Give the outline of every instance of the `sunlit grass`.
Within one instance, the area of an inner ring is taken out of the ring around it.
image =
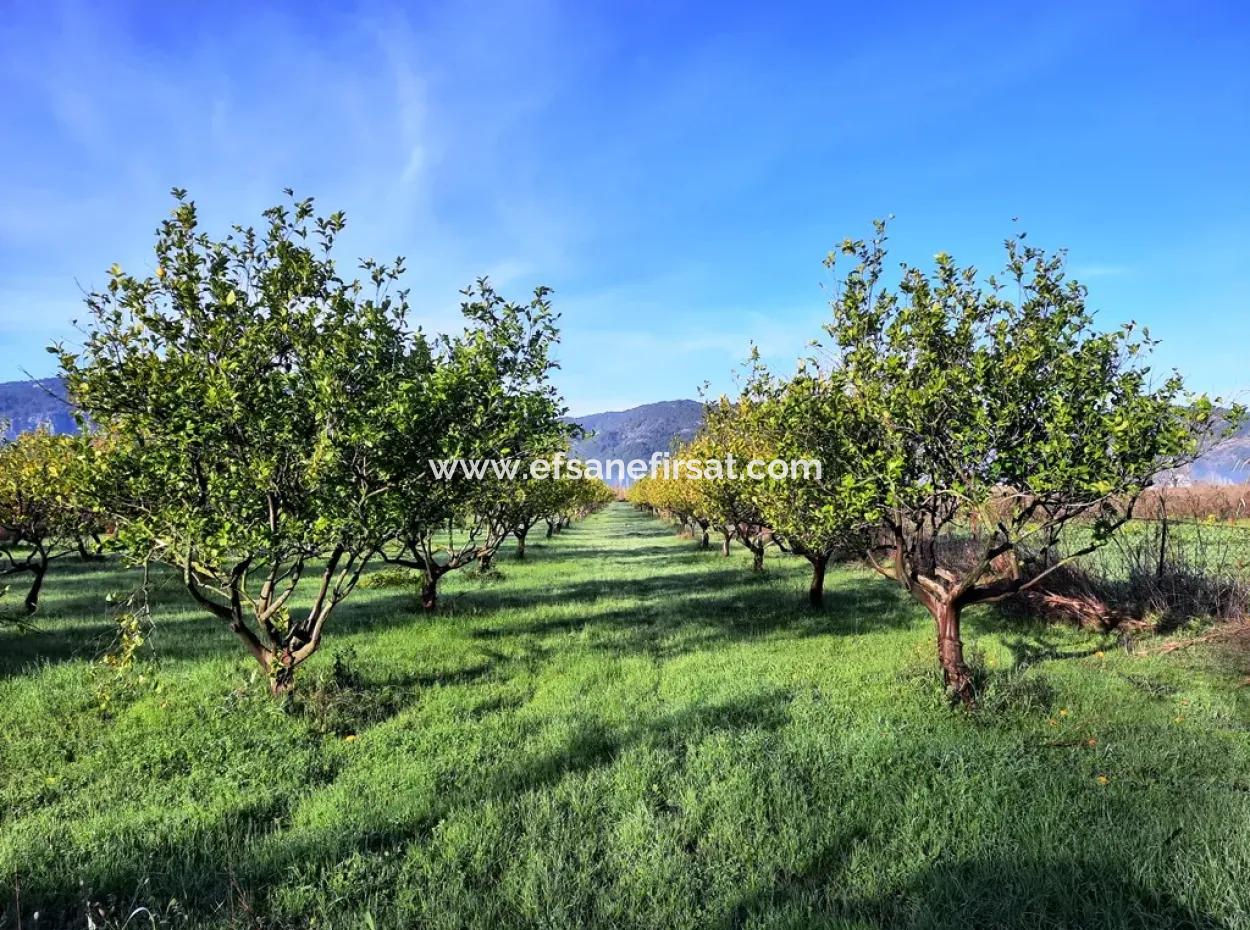
[[[979,713],[949,710],[939,689],[928,617],[889,585],[849,568],[831,574],[825,613],[805,608],[805,563],[772,560],[764,577],[752,576],[745,549],[726,559],[673,536],[669,528],[620,504],[551,540],[533,539],[527,561],[500,557],[501,578],[449,577],[440,613],[423,617],[410,590],[388,587],[355,593],[301,683],[300,706],[285,709],[267,696],[238,644],[167,583],[152,599],[158,625],[143,665],[103,712],[91,661],[112,635],[104,595],[131,583],[117,568],[63,563],[50,579],[39,633],[0,632],[0,885],[6,909],[0,926],[16,926],[18,894],[25,926],[85,926],[89,900],[118,925],[141,905],[163,926],[505,927],[1250,926],[1250,697],[1212,657],[1196,649],[1163,656],[1131,654],[1114,638],[1002,620],[992,611],[973,612],[966,637],[985,688]]]

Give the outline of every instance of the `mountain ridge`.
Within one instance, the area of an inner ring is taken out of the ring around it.
[[[73,432],[77,430],[77,425],[66,397],[64,381],[58,377],[0,383],[0,439],[12,438],[22,432],[32,430],[42,425],[48,426],[55,432]]]
[[[646,404],[624,410],[611,411],[566,418],[566,422],[577,423],[587,434],[572,442],[571,455],[577,459],[620,460],[649,459],[653,453],[671,451],[675,442],[686,442],[694,437],[703,422],[703,404],[695,400],[681,399]]]
[[[672,451],[675,444],[693,439],[702,424],[704,405],[688,398],[645,404],[625,409],[565,417],[565,422],[578,424],[587,434],[572,443],[571,455],[582,460],[649,460],[654,453]],[[45,424],[57,432],[73,432],[78,428],[71,409],[65,398],[64,382],[59,377],[0,383],[0,440]],[[1250,482],[1250,425],[1248,421],[1233,436],[1216,445],[1175,477],[1178,483],[1206,483],[1229,484]]]

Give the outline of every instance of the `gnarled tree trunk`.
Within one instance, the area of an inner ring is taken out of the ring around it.
[[[437,586],[439,577],[437,574],[429,575],[427,574],[422,584],[421,597],[421,603],[424,610],[431,611],[435,610],[437,606]]]
[[[526,539],[528,532],[528,527],[515,529],[514,534],[517,540],[517,546],[516,557],[519,559],[524,559],[526,555]]]
[[[280,666],[270,678],[270,693],[276,697],[289,693],[294,690],[295,678],[295,666],[288,661]]]
[[[33,563],[30,570],[34,576],[24,602],[24,609],[27,614],[34,614],[38,609],[39,598],[48,567],[48,559],[44,557]]]
[[[92,537],[96,548],[93,550],[89,549],[83,537],[79,536],[76,540],[77,549],[80,560],[84,562],[89,562],[102,561],[104,557],[102,551],[102,545],[97,537]]]
[[[973,706],[975,702],[975,690],[971,672],[965,661],[960,633],[961,607],[956,601],[941,601],[933,600],[926,604],[935,619],[939,660],[943,673],[943,682],[949,692],[967,706]]]
[[[820,555],[811,555],[807,557],[812,566],[812,578],[809,590],[809,605],[814,608],[824,608],[824,585],[829,556],[825,554]]]

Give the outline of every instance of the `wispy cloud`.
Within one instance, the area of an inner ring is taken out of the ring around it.
[[[343,256],[406,257],[415,317],[431,330],[456,328],[460,288],[486,273],[510,296],[523,297],[536,283],[552,284],[566,334],[558,383],[581,409],[691,395],[706,377],[723,390],[754,342],[774,369],[788,369],[827,319],[818,261],[832,242],[864,230],[871,217],[897,213],[890,257],[923,263],[938,249],[998,268],[997,238],[1010,215],[1028,216],[1048,242],[1070,244],[1075,276],[1092,284],[1105,319],[1138,318],[1179,351],[1165,357],[1211,384],[1244,382],[1244,366],[1210,347],[1237,344],[1246,220],[1244,74],[1230,68],[1239,35],[1227,10],[1190,22],[1199,43],[1125,3],[1072,12],[1043,4],[1027,11],[916,10],[900,18],[851,7],[786,11],[743,6],[720,10],[714,30],[697,4],[596,5],[554,0],[489,0],[484,4],[403,4],[390,0],[318,5],[315,16],[287,3],[154,4],[50,0],[6,7],[0,58],[0,380],[52,361],[41,350],[81,309],[78,286],[100,285],[109,264],[148,270],[153,229],[169,207],[168,188],[187,187],[212,231],[255,219],[289,187],[349,216]],[[1059,106],[1071,129],[1041,154],[1020,149],[1036,114]],[[1166,76],[1148,67],[1162,49],[1178,63]]]
[[[346,257],[406,255],[416,316],[430,329],[458,326],[458,290],[484,273],[501,285],[529,290],[538,268],[548,276],[570,266],[570,223],[534,187],[524,146],[509,136],[555,87],[514,76],[530,63],[526,43],[541,50],[544,16],[481,18],[467,10],[414,13],[392,5],[348,10],[314,35],[295,11],[269,7],[202,33],[191,27],[147,41],[137,9],[120,11],[68,0],[7,29],[0,41],[0,117],[12,132],[0,155],[7,195],[0,200],[0,273],[9,279],[37,262],[41,280],[62,282],[40,302],[55,320],[68,318],[63,294],[78,300],[75,278],[90,286],[114,260],[137,270],[150,265],[151,232],[169,207],[168,188],[185,185],[199,204],[207,227],[224,232],[229,223],[257,221],[260,210],[280,199],[283,186],[316,196],[325,209],[345,209],[349,224],[341,243]],[[0,322],[27,356],[33,331],[13,295],[0,293]]]

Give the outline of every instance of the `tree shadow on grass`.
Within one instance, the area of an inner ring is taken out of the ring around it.
[[[653,545],[610,546],[585,545],[544,547],[544,557],[569,561],[584,559],[611,561],[618,563],[627,563],[661,556],[675,560],[709,554],[710,550],[703,550],[691,545],[684,546],[679,543],[665,543]],[[504,561],[515,561],[519,563],[511,553],[504,553]]]
[[[479,626],[469,634],[476,640],[505,640],[517,637],[552,637],[576,633],[590,635],[589,647],[617,655],[644,654],[669,656],[721,644],[783,634],[799,638],[828,635],[854,635],[880,629],[908,629],[916,623],[916,608],[890,586],[859,578],[829,588],[824,610],[813,610],[790,592],[759,581],[757,576],[728,570],[699,576],[700,590],[691,592],[689,576],[656,576],[643,583],[644,596],[639,606],[620,606],[546,619]],[[555,601],[593,604],[602,597],[610,599],[619,593],[593,581],[555,589]],[[637,588],[627,593],[637,597]]]
[[[71,628],[50,629],[42,627],[36,621],[32,629],[0,629],[0,678],[7,678],[26,673],[41,664],[57,664],[81,659],[89,661],[99,656],[112,640],[116,632],[116,625],[106,621],[77,623]]]
[[[1082,635],[1083,642],[1074,642],[1072,628],[1061,629],[1053,621],[1004,614],[995,608],[970,612],[964,619],[964,628],[970,636],[995,636],[1011,652],[1014,667],[1021,668],[1052,661],[1086,658],[1107,647],[1106,641],[1091,643],[1087,634]]]
[[[117,625],[105,610],[77,613],[72,623],[59,622],[67,610],[79,610],[71,604],[35,616],[32,630],[0,629],[0,678],[23,674],[40,665],[54,665],[78,660],[95,661],[110,647],[117,634]],[[219,619],[206,612],[200,612],[183,592],[177,592],[149,605],[156,620],[140,658],[185,662],[232,655],[246,656],[238,640]],[[354,604],[350,601],[341,606],[329,623],[331,638],[366,632],[377,632],[415,622],[421,611],[411,594],[401,599],[397,596],[394,604],[377,602]],[[171,617],[169,608],[179,611],[181,615]]]
[[[1021,669],[1046,662],[1062,660],[1085,658],[1095,655],[1101,648],[1097,645],[1084,648],[1066,648],[1064,644],[1040,634],[1033,637],[1002,637],[1001,642],[1012,654],[1014,667]]]
[[[484,587],[458,591],[451,600],[457,608],[476,608],[482,611],[531,608],[548,604],[572,605],[591,604],[602,598],[626,598],[664,602],[671,608],[679,600],[709,589],[746,588],[759,585],[746,572],[726,569],[722,571],[693,573],[679,571],[654,573],[646,576],[624,580],[616,578],[593,579],[550,586],[539,590],[501,590]]]
[[[0,679],[31,673],[39,667],[82,661],[95,663],[115,642],[119,631],[115,621],[102,613],[90,619],[79,619],[71,625],[50,623],[46,617],[36,617],[33,629],[0,631]],[[177,661],[195,661],[231,654],[245,655],[234,636],[216,619],[206,614],[202,616],[166,617],[158,620],[137,658]]]
[[[588,608],[588,616],[537,622],[526,627],[477,631],[476,638],[549,635],[581,629],[592,623],[600,628],[625,627],[638,634],[663,614],[674,613],[693,626],[724,622],[732,635],[769,632],[794,622],[813,629],[834,631],[837,625],[825,622],[835,616],[879,618],[884,605],[877,592],[861,598],[844,592],[832,595],[827,617],[807,614],[798,594],[777,591],[775,574],[759,575],[740,567],[705,570],[713,553],[671,540],[671,529],[654,522],[620,521],[628,530],[609,539],[664,539],[663,543],[630,547],[590,546],[569,537],[585,530],[580,526],[569,527],[551,546],[535,555],[546,564],[595,558],[628,564],[647,563],[648,570],[627,578],[607,577],[541,589],[502,588],[484,584],[449,593],[435,619],[468,619],[505,610],[532,608],[546,603]],[[111,591],[122,595],[138,587],[142,574],[113,557],[103,562],[59,562],[49,577],[49,594],[31,632],[0,630],[0,676],[13,676],[38,664],[97,659],[112,643],[117,631],[105,596]],[[151,646],[157,658],[190,661],[238,652],[235,638],[210,616],[198,613],[173,571],[157,565],[152,569],[148,603],[157,621]],[[339,609],[331,625],[334,636],[376,631],[423,620],[415,592],[403,589],[366,599],[351,599]],[[595,612],[596,602],[610,597],[630,597],[643,602],[641,609]],[[639,640],[622,649],[646,648]]]
[[[743,900],[722,925],[735,928],[748,925],[775,930],[805,930],[809,928],[878,927],[941,930],[949,928],[1048,928],[1146,930],[1222,930],[1230,925],[1169,895],[1124,878],[1134,870],[1115,856],[1094,861],[975,860],[935,864],[881,895],[866,900],[839,895],[839,876],[853,849],[841,844],[817,851],[808,870]]]
[[[428,810],[415,820],[381,829],[372,828],[320,830],[302,835],[276,838],[275,846],[255,861],[248,880],[260,884],[287,868],[312,861],[333,863],[350,854],[353,849],[392,850],[399,855],[410,844],[427,842],[435,826],[461,812],[477,808],[488,801],[511,803],[530,793],[550,791],[562,781],[612,766],[624,752],[637,747],[661,748],[684,754],[685,745],[717,733],[778,730],[788,722],[789,691],[776,689],[744,698],[695,705],[651,719],[637,719],[618,726],[593,718],[581,719],[571,734],[559,746],[533,751],[524,743],[489,767],[471,767],[448,784]],[[536,741],[549,721],[536,722],[531,738]]]
[[[57,566],[49,576],[47,591],[39,612],[30,619],[29,629],[0,624],[0,678],[17,676],[43,664],[54,665],[79,660],[96,661],[114,641],[118,631],[107,594],[125,595],[139,588],[142,573],[111,560],[107,563],[76,563]],[[175,572],[156,565],[151,572],[146,603],[154,622],[141,658],[175,661],[196,661],[220,656],[245,655],[237,639],[221,621],[194,604]],[[329,622],[329,643],[342,636],[383,631],[421,621],[423,614],[416,590],[398,589],[367,598],[350,599],[340,605]]]
[[[28,627],[19,630],[0,624],[0,677],[13,677],[41,664],[57,664],[78,660],[93,661],[109,648],[116,636],[115,607],[108,598],[111,593],[119,602],[142,585],[142,573],[126,566],[113,556],[98,562],[63,561],[54,564],[49,573],[37,613],[28,618]],[[166,642],[159,630],[170,629],[169,643],[178,657],[197,659],[213,654],[230,635],[221,630],[192,627],[188,617],[172,617],[162,623],[153,641]],[[158,568],[151,573],[147,604],[157,620],[171,611],[186,611],[191,604],[184,590],[171,573]]]
[[[309,880],[357,851],[393,850],[399,857],[410,844],[427,842],[439,822],[492,801],[509,805],[529,793],[549,791],[564,780],[613,765],[624,751],[643,746],[675,748],[717,732],[778,729],[787,723],[790,693],[777,689],[734,700],[697,704],[656,718],[632,720],[618,726],[593,718],[582,719],[558,747],[543,746],[542,729],[553,721],[537,721],[528,747],[524,741],[491,765],[469,767],[448,783],[431,805],[416,818],[378,830],[371,822],[283,834],[279,825],[288,822],[298,799],[227,811],[210,823],[200,819],[183,831],[175,829],[136,836],[138,847],[121,862],[104,856],[90,864],[87,884],[49,885],[37,875],[23,875],[22,897],[25,913],[41,910],[49,927],[83,912],[85,900],[152,904],[177,898],[186,917],[209,919],[240,898],[260,904],[293,873]]]

